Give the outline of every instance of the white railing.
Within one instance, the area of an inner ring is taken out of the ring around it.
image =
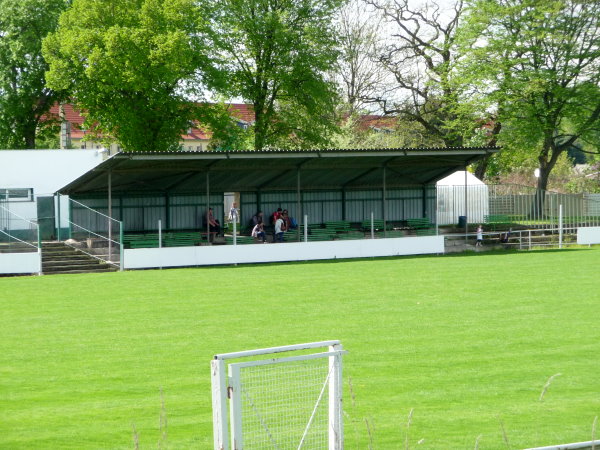
[[[70,198],[68,199],[69,211],[67,222],[69,230],[68,236],[59,236],[59,240],[64,240],[64,243],[94,258],[123,269],[123,226],[122,222],[91,208],[84,204]],[[58,228],[61,229],[62,222],[60,218]]]
[[[0,203],[0,274],[29,274],[36,273],[41,274],[41,254],[39,228],[38,224],[11,211],[5,206]]]
[[[19,249],[29,248],[33,251],[37,251],[40,246],[40,241],[39,228],[38,224],[15,213],[1,203],[0,206],[0,244],[6,244],[6,249],[16,245]]]

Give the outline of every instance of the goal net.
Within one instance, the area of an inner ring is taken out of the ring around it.
[[[284,449],[337,450],[343,448],[342,391],[342,368],[341,357],[344,352],[339,341],[320,342],[216,355],[211,363],[212,373],[214,435],[215,449],[222,450]]]

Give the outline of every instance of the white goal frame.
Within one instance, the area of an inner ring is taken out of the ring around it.
[[[344,446],[343,433],[342,398],[342,356],[345,352],[339,340],[333,340],[229,353],[215,355],[211,363],[211,373],[213,416],[214,450],[240,450],[244,449],[242,430],[242,421],[240,372],[243,368],[317,359],[327,357],[329,370],[321,395],[328,383],[328,395],[329,399],[328,412],[328,432],[329,450],[342,450]],[[230,361],[235,359],[282,353],[316,349],[327,348],[327,351],[274,358],[270,357],[264,359],[241,362]],[[307,425],[307,430],[311,426],[312,415]],[[299,449],[303,448],[303,442],[299,442]],[[234,443],[232,448],[229,443]]]

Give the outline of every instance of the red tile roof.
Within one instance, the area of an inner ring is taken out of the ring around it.
[[[390,130],[394,129],[397,125],[397,118],[392,116],[374,115],[360,115],[356,120],[356,124],[358,129],[362,131],[366,131],[370,129],[386,129]]]
[[[84,118],[82,114],[71,104],[64,104],[65,119],[71,123],[71,137],[75,139],[80,139],[84,137],[85,133],[82,129]],[[255,117],[252,104],[243,104],[233,103],[228,105],[231,115],[236,118],[248,123],[252,123]],[[212,134],[201,126],[201,124],[196,124],[196,127],[192,127],[190,133],[182,134],[182,140],[186,141],[193,140],[209,140]],[[51,107],[50,111],[45,118],[59,120],[59,105],[56,104]]]

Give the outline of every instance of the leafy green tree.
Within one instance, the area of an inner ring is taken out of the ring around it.
[[[341,129],[335,140],[335,146],[342,148],[380,148],[423,147],[439,147],[445,145],[441,140],[424,131],[420,124],[412,121],[390,116],[368,115],[353,114],[344,119]]]
[[[45,71],[49,68],[42,54],[42,39],[57,28],[59,14],[67,7],[67,0],[0,0],[0,148],[36,148],[36,135],[44,130],[43,118],[53,104],[61,99],[63,94],[47,87],[45,81]]]
[[[69,90],[78,108],[86,113],[86,128],[103,136],[115,138],[126,151],[153,150],[170,150],[178,148],[181,135],[198,113],[199,104],[189,102],[186,96],[190,93],[186,88],[195,79],[201,78],[206,59],[202,38],[197,32],[201,19],[195,0],[74,0],[72,6],[61,16],[58,30],[44,41],[44,54],[49,62],[48,85],[56,89]]]
[[[469,4],[464,46],[471,49],[470,63],[465,67],[465,73],[474,74],[479,80],[479,94],[488,101],[488,108],[495,108],[502,127],[501,142],[514,149],[532,149],[535,153],[540,173],[537,186],[540,191],[547,189],[549,175],[562,154],[581,141],[594,139],[600,126],[600,19],[595,2],[580,0],[473,0]],[[544,196],[539,196],[539,208]]]
[[[217,66],[224,76],[220,91],[232,97],[240,97],[253,104],[256,119],[251,130],[254,135],[253,148],[258,149],[281,146],[290,147],[306,147],[327,145],[338,125],[333,113],[336,105],[336,92],[334,84],[326,80],[325,74],[335,63],[338,55],[333,22],[334,15],[344,0],[220,0],[199,0],[200,9],[208,15],[211,28],[209,32]]]

